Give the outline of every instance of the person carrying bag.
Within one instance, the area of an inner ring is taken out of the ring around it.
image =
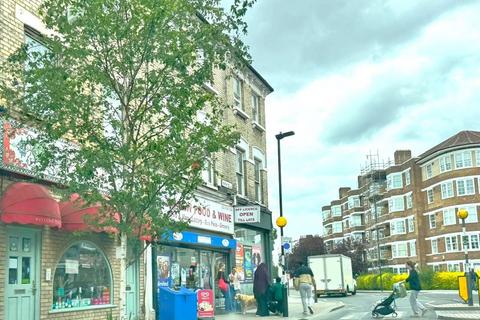
[[[308,310],[312,314],[314,313],[311,306],[312,302],[312,291],[315,284],[314,276],[312,270],[301,261],[300,266],[297,270],[294,275],[294,287],[297,280],[303,307],[303,314],[308,316]]]

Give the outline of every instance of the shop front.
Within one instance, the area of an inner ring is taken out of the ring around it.
[[[159,307],[157,304],[160,287],[168,287],[176,289],[184,287],[207,294],[212,297],[211,301],[203,301],[199,308],[218,314],[225,312],[226,297],[219,288],[219,272],[223,272],[227,278],[233,265],[237,243],[233,236],[234,231],[233,212],[233,207],[228,205],[205,199],[200,199],[195,204],[180,213],[180,218],[190,220],[190,226],[189,230],[171,234],[169,238],[154,245],[152,251],[152,268],[154,276],[153,284],[154,304],[157,311]]]
[[[235,219],[234,238],[237,240],[234,265],[241,276],[241,292],[245,294],[253,294],[253,278],[255,270],[260,263],[266,263],[271,271],[271,266],[272,258],[271,254],[272,250],[271,233],[272,229],[271,214],[266,208],[258,205],[239,205],[235,207]]]
[[[105,319],[110,312],[114,317],[119,317],[119,275],[121,271],[116,249],[117,247],[114,235],[104,230],[90,230],[81,217],[86,214],[95,214],[98,209],[93,207],[79,209],[69,203],[58,203],[45,186],[26,182],[13,182],[2,177],[2,185],[7,185],[1,197],[0,206],[0,257],[3,266],[0,270],[0,282],[4,289],[0,290],[0,318],[12,320],[65,319]]]

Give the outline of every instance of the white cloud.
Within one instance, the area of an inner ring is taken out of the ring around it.
[[[447,12],[441,11],[405,42],[381,44],[382,49],[368,48],[365,55],[373,58],[348,63],[344,61],[321,75],[308,80],[308,84],[293,92],[281,89],[267,100],[267,116],[270,206],[276,217],[278,213],[277,150],[274,135],[280,131],[294,130],[296,135],[282,140],[282,165],[284,212],[290,223],[285,230],[287,235],[316,234],[321,232],[320,208],[338,197],[338,188],[342,186],[355,187],[361,164],[365,163],[365,155],[378,150],[382,158],[392,157],[395,149],[411,149],[416,156],[461,130],[480,130],[478,122],[480,115],[480,56],[480,20],[476,15],[480,10],[479,2]],[[398,14],[415,14],[408,8],[402,8]],[[277,65],[279,75],[283,73],[283,65]],[[270,74],[264,74],[268,80]],[[262,65],[257,68],[262,72]]]

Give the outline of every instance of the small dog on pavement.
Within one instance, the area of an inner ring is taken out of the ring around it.
[[[256,301],[253,295],[239,294],[238,293],[235,297],[235,301],[236,300],[240,303],[241,307],[242,314],[244,314],[245,316],[247,308],[252,306],[256,306]]]

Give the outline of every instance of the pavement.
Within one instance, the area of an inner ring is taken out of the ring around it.
[[[266,319],[274,317],[280,319],[292,319],[301,320],[305,319],[310,320],[314,320],[321,319],[322,316],[324,316],[330,312],[337,310],[344,307],[344,303],[340,301],[330,301],[322,299],[318,299],[320,300],[312,306],[314,313],[313,315],[303,316],[303,307],[301,302],[300,297],[298,292],[294,290],[290,290],[289,300],[289,317],[277,316],[273,315],[273,314],[269,317],[265,317]],[[252,308],[247,311],[245,315],[238,313],[234,313],[222,315],[216,315],[214,320],[220,320],[261,319],[255,315],[256,308]]]

